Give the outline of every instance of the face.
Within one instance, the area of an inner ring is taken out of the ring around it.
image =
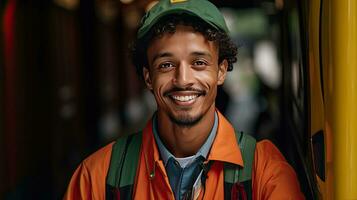
[[[178,25],[174,34],[166,33],[161,37],[154,39],[149,46],[147,51],[147,55],[149,66],[144,67],[144,77],[146,85],[153,93],[157,103],[158,111],[158,115],[166,117],[176,124],[186,126],[192,126],[198,122],[210,111],[213,113],[215,109],[215,101],[217,90],[217,86],[223,84],[226,74],[228,64],[226,60],[218,64],[218,46],[213,42],[207,40],[200,32],[194,32],[193,28],[188,26]]]

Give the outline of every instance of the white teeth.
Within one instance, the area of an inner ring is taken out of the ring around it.
[[[189,101],[197,97],[199,95],[191,95],[189,96],[172,96],[173,99],[183,102]]]

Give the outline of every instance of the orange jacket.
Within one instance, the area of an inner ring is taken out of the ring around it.
[[[272,143],[266,140],[257,143],[254,158],[252,179],[253,199],[305,199],[300,190],[299,184],[296,175],[294,171],[277,148]],[[160,158],[158,149],[155,142],[152,131],[152,123],[150,119],[143,131],[143,140],[134,188],[134,199],[142,200],[145,199],[174,199],[173,193],[170,186],[163,162]],[[224,187],[223,162],[228,162],[243,166],[243,162],[240,150],[235,137],[234,129],[226,119],[219,113],[219,123],[216,137],[213,143],[207,159],[214,161],[207,175],[205,187],[205,192],[201,193],[199,199],[224,199]],[[105,194],[106,178],[110,162],[111,153],[113,142],[90,156],[82,162],[75,172],[71,180],[64,198],[68,200],[89,199],[105,199]],[[155,175],[151,178],[149,176],[153,171]]]

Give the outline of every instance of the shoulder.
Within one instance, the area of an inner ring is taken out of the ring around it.
[[[105,146],[93,153],[84,160],[82,164],[87,168],[89,172],[98,171],[105,171],[105,174],[107,171],[109,166],[111,155],[113,144],[116,142],[111,142],[111,143]]]
[[[280,151],[278,149],[271,141],[267,140],[263,140],[258,142],[257,142],[256,146],[255,155],[258,159],[263,159],[263,160],[268,162],[271,161],[286,161],[284,157]]]
[[[263,140],[257,143],[255,153],[253,175],[252,179],[253,181],[253,187],[258,198],[259,199],[304,199],[303,195],[300,190],[298,179],[294,170],[289,164],[286,160],[283,155],[279,150],[273,143],[268,140]]]
[[[265,175],[271,175],[279,173],[281,173],[280,176],[284,176],[288,175],[295,178],[295,173],[293,169],[286,160],[282,154],[279,150],[271,141],[267,140],[263,140],[259,142],[258,142],[256,146],[255,154],[254,163],[255,172],[257,175],[264,172]]]
[[[65,195],[63,199],[67,200],[82,199],[88,199],[92,198],[97,199],[103,199],[105,194],[105,189],[106,175],[109,167],[111,155],[112,147],[115,142],[112,142],[92,154],[88,157],[78,166],[71,179],[69,184]]]

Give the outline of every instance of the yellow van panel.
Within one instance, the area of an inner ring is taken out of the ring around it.
[[[331,34],[329,43],[331,43],[331,58],[333,71],[332,78],[333,85],[329,95],[331,96],[332,106],[326,109],[333,109],[328,112],[330,114],[333,136],[333,149],[335,188],[335,199],[357,199],[357,0],[331,0],[331,6],[329,15],[331,16]]]

